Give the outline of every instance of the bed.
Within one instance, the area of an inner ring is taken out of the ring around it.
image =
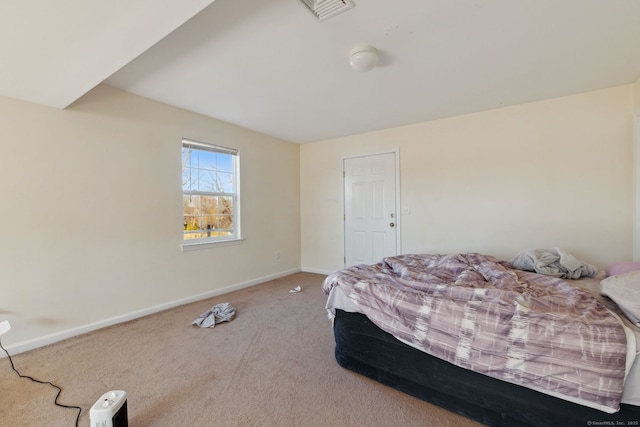
[[[453,255],[408,255],[386,258],[377,264],[355,266],[328,275],[322,287],[327,295],[327,310],[333,322],[336,359],[340,366],[490,426],[537,426],[638,425],[640,420],[640,368],[636,368],[637,343],[640,339],[640,331],[600,290],[601,277],[567,280],[549,275],[515,269],[511,263],[481,254],[457,254]]]

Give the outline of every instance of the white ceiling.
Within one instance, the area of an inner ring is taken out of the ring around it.
[[[640,78],[640,0],[354,0],[356,7],[320,24],[297,0],[110,0],[12,0],[0,4],[0,94],[60,108],[64,108],[102,81],[111,86],[297,143],[305,143],[631,83]],[[379,66],[363,74],[348,67],[350,49],[362,44],[374,45],[380,52]]]
[[[3,0],[0,4],[0,95],[60,108],[66,107],[182,24],[214,0],[108,0]]]

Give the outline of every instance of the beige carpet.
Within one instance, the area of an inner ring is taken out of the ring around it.
[[[444,427],[481,425],[341,368],[335,361],[333,354],[334,345],[331,326],[324,309],[325,297],[321,289],[323,275],[300,273],[221,296],[191,304],[73,338],[45,347],[13,356],[16,368],[23,374],[62,386],[61,403],[83,407],[79,426],[89,426],[89,408],[107,390],[121,389],[128,393],[129,426],[433,426]],[[74,426],[77,410],[54,407],[55,389],[17,376],[10,368],[9,358],[0,359],[0,426]],[[227,301],[237,309],[236,319],[204,330],[190,324],[193,320],[216,304]],[[301,293],[289,293],[297,284],[302,287]]]

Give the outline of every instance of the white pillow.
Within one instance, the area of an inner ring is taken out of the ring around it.
[[[612,299],[634,324],[640,327],[640,271],[632,271],[627,273],[612,276],[604,279],[600,282],[601,294]]]

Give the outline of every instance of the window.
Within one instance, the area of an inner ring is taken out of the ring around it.
[[[240,240],[239,187],[239,156],[237,150],[185,139],[182,140],[182,170],[184,246],[197,244],[236,240]]]

